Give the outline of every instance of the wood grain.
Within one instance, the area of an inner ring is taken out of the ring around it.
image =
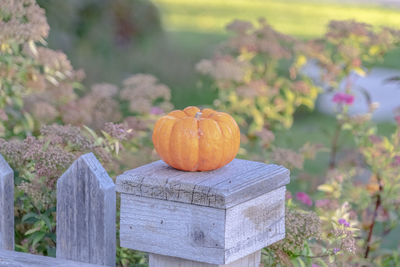
[[[18,252],[4,250],[0,250],[0,266],[5,267],[100,267],[104,265],[97,265],[74,261],[36,255]]]
[[[151,253],[182,258],[195,261],[219,265],[231,263],[247,256],[267,246],[284,238],[285,234],[284,214],[285,208],[285,186],[228,209],[223,209],[157,199],[125,194],[121,194],[121,213],[120,234],[121,246]]]
[[[220,264],[224,264],[224,247],[225,211],[220,209],[163,200],[141,197],[125,194],[121,194],[121,209],[120,238],[121,246],[137,250],[209,263]]]
[[[3,157],[0,154],[0,249],[14,250],[14,176],[13,171]]]
[[[229,263],[237,260],[276,242],[284,238],[285,236],[285,186],[278,189],[226,210],[225,246],[225,262]]]
[[[219,208],[229,208],[265,193],[272,191],[289,183],[289,171],[284,167],[272,164],[267,165],[263,163],[236,159],[230,163],[219,169],[207,172],[186,172],[177,170],[170,167],[162,161],[157,161],[132,170],[128,171],[117,177],[117,191],[138,196],[167,200]]]
[[[115,266],[116,248],[116,227],[115,223],[116,215],[116,199],[115,186],[112,180],[93,154],[89,153],[82,156],[74,162],[71,166],[61,177],[57,183],[57,246],[56,250],[57,258],[69,259],[84,262],[111,266]]]
[[[149,267],[259,267],[261,258],[261,251],[257,251],[251,254],[236,261],[231,263],[222,265],[212,264],[205,263],[187,260],[180,258],[166,256],[154,254],[149,254]]]

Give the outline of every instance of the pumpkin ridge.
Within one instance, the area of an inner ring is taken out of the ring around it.
[[[225,144],[220,147],[222,147],[221,151],[222,149],[222,154],[219,162],[217,166],[217,168],[220,168],[223,163],[225,160],[224,161],[225,149]],[[226,138],[223,131],[222,130],[221,126],[220,126],[218,121],[214,120],[212,121],[215,121],[218,128],[221,133],[222,137],[222,139],[223,141],[225,137]]]
[[[165,123],[167,121],[164,119],[162,119],[155,124],[155,128],[153,132],[152,138],[154,146],[158,154],[160,150],[160,139],[158,138],[157,137],[160,131],[160,130]]]
[[[179,158],[177,163],[175,156],[177,156],[178,155],[173,155],[169,152],[174,150],[174,149],[170,147],[175,144],[174,143],[172,140],[172,137],[176,128],[178,124],[178,121],[177,124],[176,122],[172,128],[171,133],[168,139],[169,140],[170,140],[168,148],[168,150],[167,154],[170,155],[171,160],[171,164],[174,168],[181,169],[181,164],[179,162]],[[182,121],[181,119],[179,122]]]
[[[163,152],[162,155],[163,160],[168,164],[171,164],[172,166],[173,162],[172,158],[170,155],[170,144],[172,142],[169,142],[169,143],[166,147],[165,145],[165,150],[168,150],[166,151],[161,151]],[[173,123],[173,125],[171,129],[167,140],[169,141],[171,138],[173,131],[173,129],[178,120],[179,119],[171,116],[169,117],[173,118],[173,119],[171,123]],[[161,133],[163,129],[166,125],[167,120],[163,120],[166,121],[160,126],[159,130]],[[165,134],[160,134],[163,135]]]

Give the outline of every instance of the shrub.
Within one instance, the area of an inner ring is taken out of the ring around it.
[[[246,134],[253,135],[264,128],[271,130],[284,127],[289,128],[293,122],[293,114],[301,105],[313,109],[319,89],[312,84],[308,78],[298,72],[304,63],[304,57],[296,58],[301,41],[276,31],[268,24],[260,18],[259,25],[255,26],[249,22],[236,20],[227,26],[227,30],[233,32],[234,36],[222,44],[215,54],[213,59],[200,61],[196,67],[198,71],[212,78],[218,91],[218,98],[214,103],[217,108],[229,111],[235,118]]]

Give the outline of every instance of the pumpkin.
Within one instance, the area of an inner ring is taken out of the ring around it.
[[[228,114],[223,112],[218,112],[208,108],[201,110],[198,107],[190,106],[182,110],[175,110],[162,117],[156,122],[153,133],[152,138],[155,149],[164,162],[177,169],[187,171],[207,171],[216,169],[225,165],[234,159],[239,149],[240,143],[240,131],[238,126],[234,119]]]

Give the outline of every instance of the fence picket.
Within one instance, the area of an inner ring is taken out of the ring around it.
[[[93,154],[89,153],[82,156],[73,163],[70,167],[60,178],[57,183],[57,244],[56,253],[58,258],[66,259],[109,266],[115,266],[116,248],[116,199],[115,186],[112,180]]]
[[[0,154],[0,249],[14,250],[14,176],[13,171],[3,157]]]

